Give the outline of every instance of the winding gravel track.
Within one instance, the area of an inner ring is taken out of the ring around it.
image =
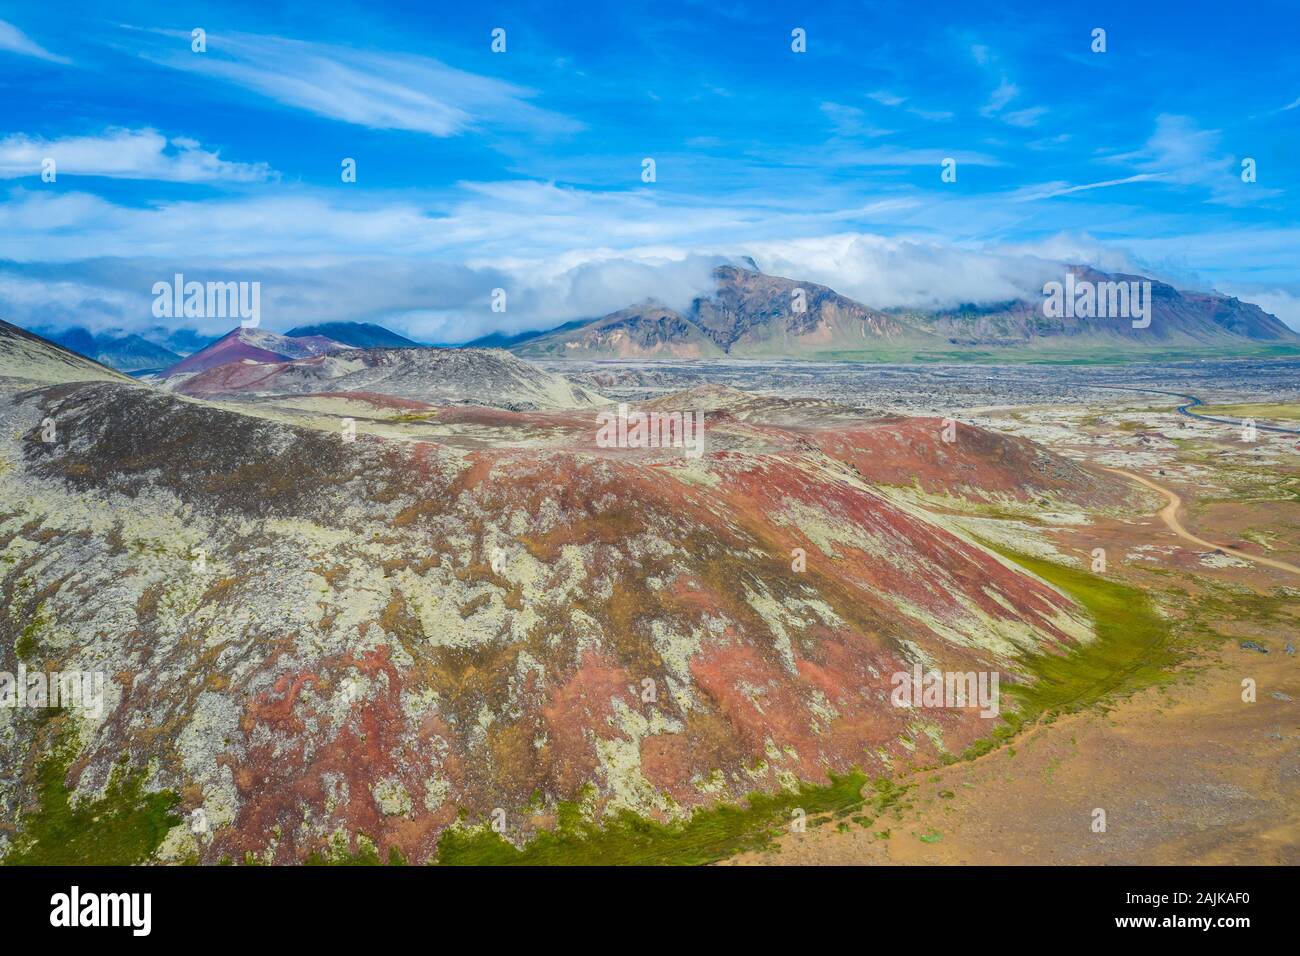
[[[1169,501],[1159,514],[1165,525],[1179,537],[1202,548],[1212,551],[1216,550],[1258,564],[1300,575],[1300,567],[1270,558],[1249,554],[1230,547],[1215,544],[1192,534],[1182,525],[1178,518],[1178,512],[1182,503],[1181,498],[1171,490],[1137,474],[1119,469],[1108,468],[1112,473],[1122,476],[1165,496]]]

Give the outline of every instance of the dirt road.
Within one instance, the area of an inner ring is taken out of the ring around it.
[[[1300,567],[1281,561],[1248,553],[1229,547],[1216,544],[1191,534],[1181,523],[1178,518],[1178,512],[1182,504],[1181,499],[1176,493],[1140,475],[1119,469],[1106,469],[1160,493],[1168,499],[1168,503],[1159,513],[1162,520],[1179,537],[1204,549],[1212,551],[1216,550],[1255,563],[1300,575]]]

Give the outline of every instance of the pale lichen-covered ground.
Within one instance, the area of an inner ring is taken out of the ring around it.
[[[365,394],[283,396],[226,404],[168,395],[124,382],[73,383],[8,379],[0,412],[0,669],[93,670],[109,675],[103,714],[0,709],[0,757],[20,772],[0,778],[0,853],[37,853],[42,822],[54,812],[50,766],[76,809],[116,801],[115,772],[174,802],[152,860],[295,860],[367,849],[417,862],[435,859],[445,832],[500,821],[507,840],[522,846],[572,805],[598,824],[623,810],[662,821],[685,820],[695,810],[855,769],[886,779],[955,758],[990,731],[972,708],[917,713],[890,705],[890,675],[915,663],[952,670],[999,670],[1010,683],[1035,681],[1028,659],[1088,647],[1095,623],[1069,592],[1023,569],[1007,552],[1087,569],[1094,546],[1110,555],[1110,574],[1156,593],[1171,619],[1211,596],[1227,620],[1236,601],[1296,584],[1213,554],[1192,554],[1159,532],[1156,497],[1084,462],[1135,470],[1183,489],[1192,517],[1232,531],[1240,546],[1296,559],[1296,517],[1268,496],[1291,481],[1284,437],[1243,449],[1155,404],[1106,409],[1029,407],[965,418],[948,444],[940,420],[880,416],[821,401],[774,399],[713,387],[661,399],[661,406],[708,410],[708,454],[595,447],[591,411],[392,405]],[[954,767],[986,766],[1005,749]]]

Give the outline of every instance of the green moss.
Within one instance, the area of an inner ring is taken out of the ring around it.
[[[180,801],[174,791],[146,792],[144,786],[148,771],[129,767],[126,755],[113,767],[104,795],[96,800],[83,800],[74,805],[66,785],[66,773],[78,749],[74,743],[63,742],[36,769],[41,798],[37,809],[22,819],[22,832],[3,862],[8,865],[133,865],[150,860],[170,829],[183,821],[171,812]]]
[[[959,756],[943,755],[941,764],[975,759],[1000,748],[1020,733],[1028,723],[1052,723],[1060,713],[1078,710],[1114,695],[1127,693],[1171,679],[1169,669],[1180,657],[1171,644],[1171,625],[1158,614],[1145,592],[1133,587],[1047,560],[1015,552],[980,538],[980,543],[1058,588],[1086,610],[1093,624],[1096,639],[1063,655],[1050,653],[1021,655],[1021,663],[1033,678],[1032,682],[1001,685],[1015,706],[1003,708],[999,725],[987,736],[972,743]]]
[[[1027,656],[1023,663],[1036,679],[1031,685],[1015,685],[1009,688],[1023,720],[1079,709],[1118,693],[1126,693],[1168,680],[1168,670],[1179,658],[1170,645],[1170,625],[1155,609],[1145,591],[1083,571],[1025,555],[1002,551],[998,552],[1067,593],[1090,614],[1097,639],[1064,655],[1046,654]]]
[[[45,601],[37,601],[31,612],[31,617],[24,622],[13,642],[13,651],[20,661],[29,665],[36,662],[40,652],[40,634],[50,621],[45,615]],[[17,591],[14,595],[13,606],[19,609],[31,599],[36,584],[29,577],[18,581]]]
[[[38,634],[46,626],[47,621],[44,615],[44,603],[40,602],[33,610],[31,619],[24,625],[15,641],[14,647],[17,658],[27,664],[35,663],[39,648]]]
[[[664,824],[624,811],[599,823],[586,820],[577,802],[560,804],[556,828],[541,832],[521,850],[490,829],[447,829],[439,841],[438,863],[445,865],[640,865],[705,864],[745,851],[763,849],[788,825],[796,807],[812,818],[814,814],[833,814],[842,809],[859,807],[863,803],[862,788],[868,778],[858,770],[842,776],[832,775],[829,785],[801,785],[796,792],[754,793],[745,806],[720,805],[696,811],[688,820]],[[895,798],[898,790],[886,781],[876,792]]]

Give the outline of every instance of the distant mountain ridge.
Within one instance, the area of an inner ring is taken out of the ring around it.
[[[963,350],[1016,350],[1020,352],[1085,352],[1090,349],[1124,349],[1138,356],[1145,351],[1222,349],[1281,346],[1300,352],[1300,335],[1256,305],[1213,293],[1181,291],[1165,283],[1134,275],[1111,275],[1078,265],[1067,268],[1078,282],[1150,282],[1151,322],[1138,329],[1126,318],[1048,318],[1041,299],[1021,299],[996,304],[933,310],[871,308],[820,284],[764,274],[752,268],[724,265],[714,270],[715,289],[710,295],[697,297],[684,313],[652,301],[519,339],[508,346],[518,355],[534,358],[610,359],[703,359],[730,356],[757,358],[886,358],[917,353],[958,358]]]
[[[333,321],[295,327],[284,334],[289,337],[321,337],[358,348],[388,348],[425,347],[420,343],[409,339],[381,326],[370,323],[342,321]]]
[[[94,333],[83,327],[71,327],[59,332],[46,332],[43,337],[78,354],[120,371],[133,372],[166,368],[181,360],[182,356],[171,349],[136,334],[118,330]]]
[[[1132,322],[1113,318],[1047,318],[1040,301],[1017,300],[988,306],[970,306],[930,313],[900,312],[900,318],[930,327],[955,345],[1019,345],[1036,338],[1061,337],[1117,337],[1138,342],[1146,340],[1211,346],[1238,338],[1259,342],[1300,342],[1300,337],[1274,316],[1255,305],[1230,296],[1181,290],[1165,283],[1134,274],[1109,274],[1085,267],[1072,268],[1077,283],[1150,283],[1152,314],[1149,328],[1134,328]]]
[[[1300,335],[1258,306],[1232,296],[1185,290],[1140,275],[1110,274],[1081,265],[1061,267],[1080,283],[1149,283],[1152,315],[1149,326],[1136,329],[1126,318],[1048,316],[1039,297],[934,309],[868,306],[819,283],[765,274],[748,258],[715,268],[713,292],[696,298],[681,312],[652,299],[599,317],[574,319],[549,329],[489,333],[450,348],[505,349],[525,359],[691,360],[724,358],[889,361],[936,360],[1084,360],[1093,355],[1171,358],[1266,352],[1300,355]],[[331,321],[294,327],[283,335],[260,329],[236,329],[214,341],[189,329],[152,328],[142,335],[118,330],[94,333],[83,327],[34,331],[73,352],[127,373],[192,374],[232,362],[280,363],[347,349],[434,349],[371,322]]]
[[[549,329],[529,330],[515,333],[493,332],[460,344],[453,347],[470,348],[498,348],[509,349],[542,336],[580,327],[592,321],[586,317],[570,321]]]

